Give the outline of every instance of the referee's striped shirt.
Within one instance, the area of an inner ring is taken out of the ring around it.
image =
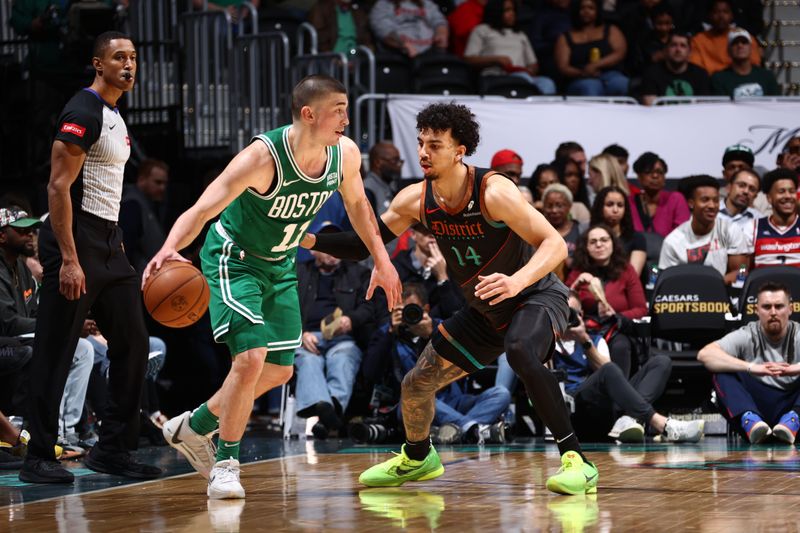
[[[117,109],[106,102],[93,89],[87,88],[80,91],[67,103],[58,120],[58,130],[54,139],[78,145],[87,155],[77,179],[70,190],[73,207],[107,220],[117,222],[123,185],[124,167],[130,155],[130,142],[126,126]]]

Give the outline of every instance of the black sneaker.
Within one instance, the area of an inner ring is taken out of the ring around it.
[[[41,459],[28,455],[22,464],[19,475],[20,481],[31,483],[70,483],[74,482],[74,475],[62,466],[59,461],[50,459]]]
[[[102,449],[98,446],[94,446],[85,457],[84,462],[85,466],[94,471],[108,474],[124,476],[139,479],[151,479],[159,477],[162,472],[160,468],[153,466],[137,462],[128,451],[107,451]]]
[[[0,449],[0,470],[16,470],[22,467],[23,461],[20,457],[17,457],[5,450]]]

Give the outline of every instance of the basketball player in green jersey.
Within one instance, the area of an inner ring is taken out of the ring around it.
[[[233,356],[232,367],[221,389],[205,404],[170,420],[163,428],[168,443],[183,453],[197,471],[209,479],[207,494],[212,499],[243,498],[245,494],[239,480],[239,447],[255,398],[290,379],[293,369],[294,350],[301,345],[302,328],[299,308],[295,262],[297,247],[319,208],[334,191],[340,190],[353,227],[369,248],[376,263],[366,295],[369,299],[377,286],[384,288],[390,309],[400,302],[401,284],[385,250],[360,176],[361,156],[356,144],[342,134],[348,123],[346,90],[338,81],[326,76],[310,76],[300,81],[292,92],[292,124],[256,136],[251,144],[237,155],[190,209],[178,218],[163,246],[146,267],[144,280],[167,260],[185,260],[176,252],[190,244],[207,222],[221,212],[220,219],[210,227],[201,254],[202,268],[211,288],[210,313],[215,341],[227,343]],[[220,433],[216,454],[210,438],[218,427]]]

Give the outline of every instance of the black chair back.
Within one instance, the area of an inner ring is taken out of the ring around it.
[[[699,264],[686,264],[665,269],[660,273],[652,294],[650,303],[651,333],[653,337],[689,344],[695,346],[707,343],[720,338],[727,332],[728,326],[725,315],[731,308],[724,280],[721,274],[711,267]]]
[[[800,268],[787,266],[768,266],[752,270],[746,278],[739,301],[739,307],[742,323],[746,323],[757,320],[756,309],[757,293],[759,288],[767,281],[774,281],[783,284],[790,290],[793,308],[790,320],[800,322]]]

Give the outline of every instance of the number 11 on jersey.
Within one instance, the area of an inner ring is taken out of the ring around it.
[[[277,253],[284,252],[299,245],[299,243],[313,219],[312,219],[299,226],[298,230],[298,224],[289,224],[284,227],[284,237],[280,243],[272,248],[271,251]]]

